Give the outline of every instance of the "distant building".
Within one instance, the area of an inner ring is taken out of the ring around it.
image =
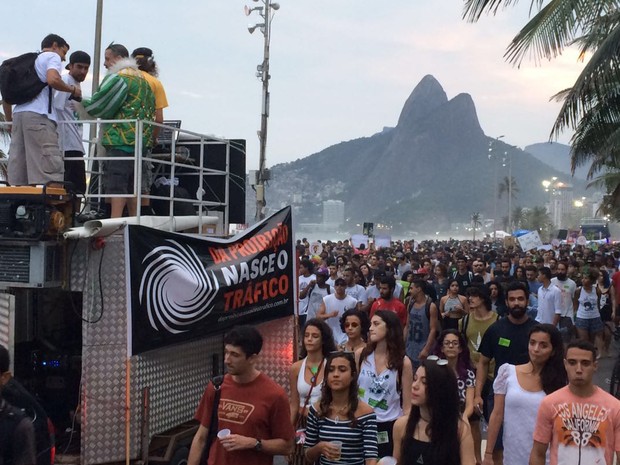
[[[343,224],[345,219],[344,212],[344,207],[345,205],[343,201],[335,200],[328,200],[323,202],[323,224],[327,226],[328,225],[335,227],[337,227]]]
[[[549,203],[547,209],[552,221],[556,228],[562,228],[566,226],[563,221],[573,210],[573,185],[563,182],[554,180],[549,187]]]

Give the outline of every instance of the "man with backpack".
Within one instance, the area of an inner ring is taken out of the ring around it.
[[[49,465],[51,461],[51,452],[52,442],[48,430],[48,418],[41,406],[13,377],[9,370],[10,362],[8,349],[0,345],[0,465],[10,464],[15,465]],[[35,420],[29,417],[29,413]]]
[[[81,88],[65,83],[61,77],[62,63],[69,49],[69,44],[61,37],[55,34],[48,34],[41,43],[41,54],[30,53],[5,61],[0,68],[0,89],[6,121],[13,121],[9,151],[8,174],[8,182],[13,185],[44,184],[51,181],[63,181],[64,173],[64,165],[58,142],[57,127],[57,114],[53,104],[53,89],[68,93],[75,98],[81,98]]]
[[[12,406],[2,398],[0,392],[0,439],[0,465],[35,465],[36,461],[35,457],[34,438],[34,434],[32,424],[29,419],[18,409]]]

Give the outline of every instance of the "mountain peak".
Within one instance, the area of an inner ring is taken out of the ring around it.
[[[398,126],[408,126],[417,120],[426,117],[434,110],[448,101],[447,95],[439,82],[431,75],[426,75],[418,84],[411,93],[404,105],[399,118]]]

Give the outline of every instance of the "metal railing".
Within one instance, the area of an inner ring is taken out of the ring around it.
[[[232,141],[190,131],[149,121],[135,120],[80,120],[76,121],[61,121],[57,124],[93,125],[97,128],[95,134],[101,134],[108,124],[130,123],[135,126],[136,140],[133,153],[128,153],[126,157],[106,156],[104,148],[98,140],[83,140],[85,147],[84,158],[67,158],[68,163],[84,161],[86,165],[87,191],[84,195],[84,208],[90,208],[112,198],[136,198],[137,223],[140,224],[143,200],[167,201],[170,220],[174,217],[175,204],[190,204],[199,218],[199,231],[202,231],[203,222],[202,218],[215,211],[221,212],[222,233],[227,234],[229,223],[230,157]],[[101,183],[106,161],[134,161],[133,193],[128,194],[112,193]],[[147,149],[143,139],[145,125],[149,125],[162,131],[168,131],[171,136],[164,146],[158,146],[159,150],[156,154]],[[153,179],[169,187],[168,195],[154,195],[141,189],[145,163],[152,164]],[[175,187],[178,183],[179,176],[186,177],[197,177],[197,185],[196,192],[190,192],[191,198],[175,197]],[[223,163],[219,160],[224,169],[206,168],[211,154],[209,148],[215,145],[224,146],[225,159]],[[215,192],[208,181],[212,177],[222,177],[224,186],[223,192]],[[0,128],[7,128],[12,123],[0,122]],[[5,157],[0,163],[9,162]]]

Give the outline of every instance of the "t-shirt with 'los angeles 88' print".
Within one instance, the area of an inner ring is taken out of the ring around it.
[[[543,399],[538,412],[538,416],[533,437],[535,441],[545,444],[550,443],[550,465],[587,465],[600,464],[613,465],[613,453],[620,448],[620,401],[596,386],[593,396],[585,398],[574,395],[567,386],[549,395]]]
[[[230,429],[231,433],[262,440],[271,439],[281,439],[290,440],[294,438],[295,432],[290,420],[290,415],[288,399],[284,390],[266,375],[262,373],[251,382],[243,384],[236,383],[230,375],[226,375],[221,387],[222,392],[218,408],[218,431],[225,428]],[[220,440],[216,439],[212,443],[209,455],[208,465],[248,465],[271,465],[273,461],[273,456],[251,449],[227,452],[221,445]],[[214,390],[213,385],[209,384],[200,402],[194,418],[208,429],[210,425],[211,411],[214,398]]]

